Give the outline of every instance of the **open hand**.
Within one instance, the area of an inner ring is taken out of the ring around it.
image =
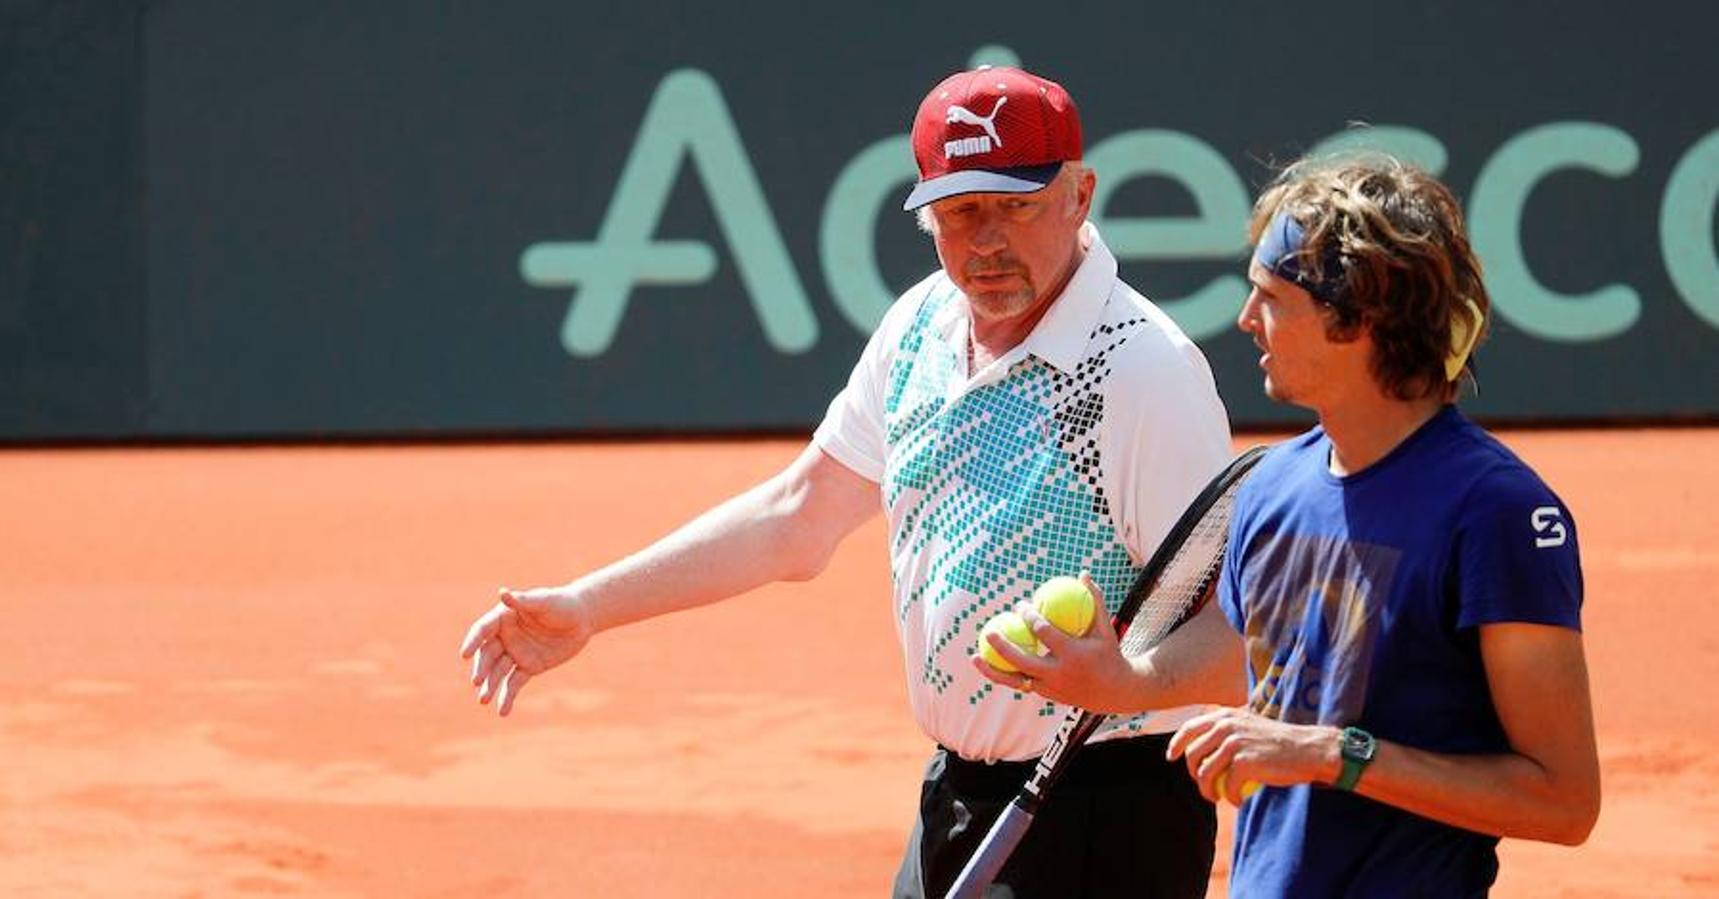
[[[504,587],[499,590],[499,601],[473,623],[461,645],[461,658],[472,658],[471,681],[477,688],[479,702],[486,704],[496,698],[499,715],[508,715],[519,693],[530,679],[574,657],[583,649],[593,633],[575,598],[563,588],[544,588],[516,591]]]

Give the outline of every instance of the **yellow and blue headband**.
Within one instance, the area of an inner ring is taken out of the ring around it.
[[[1301,260],[1306,238],[1305,229],[1286,211],[1278,211],[1262,232],[1253,257],[1260,265],[1279,277],[1303,288],[1316,299],[1331,305],[1338,304],[1343,298],[1345,286],[1339,252],[1334,241],[1321,260],[1323,277],[1317,277],[1313,271],[1302,268]]]

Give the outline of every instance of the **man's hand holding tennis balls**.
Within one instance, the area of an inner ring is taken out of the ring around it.
[[[1134,691],[1129,688],[1136,675],[1122,653],[1108,613],[1104,611],[1102,593],[1085,572],[1077,582],[1085,588],[1092,613],[1084,633],[1068,633],[1051,621],[1036,603],[1022,603],[1016,610],[1043,648],[1043,656],[1022,648],[1000,634],[983,635],[994,654],[1016,668],[1017,672],[1002,671],[983,660],[976,651],[971,662],[982,675],[1009,689],[1034,692],[1054,701],[1103,712],[1137,711]],[[1080,619],[1079,594],[1069,589],[1068,578],[1056,578],[1035,594],[1054,618],[1073,629]]]

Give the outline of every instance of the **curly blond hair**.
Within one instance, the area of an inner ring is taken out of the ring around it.
[[[1339,280],[1342,286],[1326,305],[1331,313],[1327,331],[1335,338],[1353,337],[1363,326],[1371,333],[1375,349],[1370,367],[1383,388],[1398,399],[1413,400],[1435,395],[1454,399],[1460,380],[1447,380],[1444,362],[1453,343],[1453,325],[1471,300],[1485,322],[1490,320],[1490,300],[1468,238],[1460,205],[1449,189],[1427,172],[1388,156],[1371,154],[1300,160],[1285,169],[1256,201],[1248,229],[1254,244],[1280,210],[1293,218],[1305,234],[1296,262],[1314,281]]]

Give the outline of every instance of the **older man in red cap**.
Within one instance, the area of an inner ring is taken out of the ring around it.
[[[920,177],[905,203],[933,239],[942,267],[904,293],[889,310],[805,450],[784,471],[631,557],[552,588],[510,592],[473,624],[464,645],[482,701],[497,698],[504,715],[527,680],[577,655],[592,635],[624,623],[721,600],[771,581],[814,577],[844,537],[881,509],[888,518],[895,612],[915,719],[936,745],[894,895],[940,897],[1048,743],[1067,709],[1023,676],[999,686],[970,662],[981,626],[1053,576],[1088,572],[1104,596],[1118,600],[1184,505],[1228,456],[1228,423],[1204,357],[1168,317],[1118,278],[1118,266],[1088,217],[1096,180],[1082,162],[1082,131],[1074,103],[1060,85],[1018,69],[985,67],[947,77],[924,98],[911,137]],[[997,882],[1002,895],[1021,897],[1198,896],[1204,893],[1213,853],[1215,813],[1184,769],[1164,761],[1168,736],[1191,712],[1172,709],[1114,720],[1080,754]],[[1183,630],[1226,627],[1214,612]]]

